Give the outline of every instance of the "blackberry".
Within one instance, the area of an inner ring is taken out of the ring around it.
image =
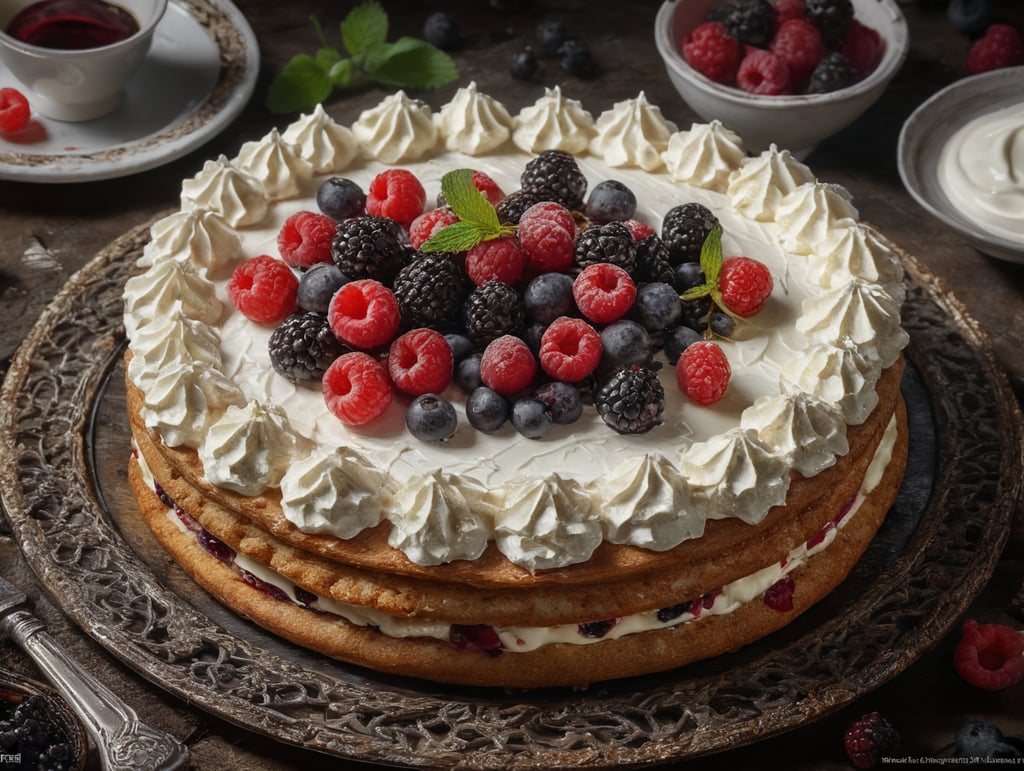
[[[339,341],[332,331],[326,316],[315,312],[302,312],[288,315],[272,333],[268,343],[269,356],[274,369],[293,383],[298,383],[319,380],[333,361],[348,349]]]
[[[439,11],[430,14],[424,22],[423,39],[427,42],[442,50],[450,50],[458,47],[461,41],[461,37],[457,21],[451,14],[443,11]]]
[[[664,391],[655,371],[640,365],[632,365],[615,371],[601,386],[594,398],[596,408],[603,421],[616,431],[625,434],[645,433],[663,422],[664,402]]]
[[[543,196],[530,192],[519,190],[508,195],[495,207],[500,223],[517,225],[523,213],[533,205],[544,200]]]
[[[701,249],[705,239],[710,232],[718,223],[718,218],[708,209],[700,203],[688,203],[674,207],[667,212],[663,220],[661,237],[668,251],[671,264],[675,266],[683,262],[699,262]]]
[[[389,284],[406,262],[406,248],[402,241],[400,224],[384,217],[368,215],[340,222],[332,244],[332,255],[335,263],[347,277],[353,280],[368,278]]]
[[[707,20],[722,22],[730,36],[744,44],[759,48],[768,48],[774,31],[775,21],[775,11],[768,0],[732,0],[715,7],[708,15]]]
[[[520,80],[529,81],[536,79],[540,72],[540,64],[538,58],[531,48],[528,47],[524,50],[513,54],[510,66],[510,72],[513,78]]]
[[[562,68],[575,77],[586,79],[595,77],[598,73],[598,69],[592,58],[589,46],[582,40],[571,38],[564,41],[558,48],[559,62]]]
[[[825,43],[830,49],[837,49],[841,47],[854,14],[851,0],[805,0],[805,17],[816,26],[821,33]]]
[[[681,310],[680,323],[698,332],[704,333],[708,328],[710,321],[710,316],[712,309],[712,303],[710,298],[705,297],[692,300],[681,300]]]
[[[841,89],[854,84],[858,78],[858,73],[843,55],[837,51],[829,54],[821,60],[812,73],[808,82],[806,93],[827,93]]]
[[[426,327],[440,329],[453,326],[458,317],[458,312],[468,292],[470,284],[462,269],[446,253],[434,253],[419,256],[400,270],[394,279],[392,289],[399,306],[403,325],[408,328]]]
[[[636,246],[636,257],[634,271],[634,279],[638,282],[655,282],[674,283],[675,272],[672,266],[669,253],[662,239],[656,235],[650,235],[639,241]]]
[[[491,280],[476,288],[468,295],[463,308],[464,325],[469,336],[477,346],[484,346],[489,342],[506,334],[519,335],[525,328],[526,315],[525,304],[514,288],[508,284],[495,280]]]
[[[581,268],[600,263],[612,263],[629,272],[633,271],[636,261],[636,243],[627,227],[616,221],[602,225],[589,227],[580,234],[575,243],[575,262]]]
[[[528,162],[521,176],[521,189],[531,195],[539,196],[538,200],[553,200],[571,210],[578,210],[582,208],[587,189],[587,182],[575,159],[565,152],[554,150],[547,150]]]

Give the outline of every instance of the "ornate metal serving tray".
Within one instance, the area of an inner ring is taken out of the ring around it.
[[[1021,415],[983,334],[938,280],[907,256],[908,295],[903,318],[912,339],[904,388],[911,414],[911,457],[907,477],[893,513],[853,573],[833,594],[785,629],[738,652],[664,674],[573,689],[527,691],[457,688],[387,677],[317,656],[267,634],[215,603],[170,562],[139,521],[125,476],[130,449],[123,397],[121,291],[149,234],[146,224],[118,239],[71,279],[33,328],[13,361],[0,395],[0,492],[15,537],[51,597],[100,645],[157,685],[210,713],[280,740],[346,758],[404,766],[534,769],[635,766],[697,756],[769,737],[828,714],[889,680],[945,635],[992,573],[1023,486]]]

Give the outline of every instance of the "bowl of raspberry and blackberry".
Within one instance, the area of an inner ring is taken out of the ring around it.
[[[655,40],[670,78],[684,100],[703,120],[717,119],[742,136],[749,151],[760,151],[773,144],[805,156],[815,145],[853,122],[879,98],[906,58],[909,40],[906,21],[895,0],[692,0],[688,2],[664,2],[656,18]]]

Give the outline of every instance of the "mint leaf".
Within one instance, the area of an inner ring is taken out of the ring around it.
[[[340,52],[336,49],[329,46],[325,46],[317,50],[314,58],[317,63],[325,72],[329,72],[331,68],[343,60]]]
[[[388,31],[388,18],[382,7],[377,2],[367,2],[356,7],[350,11],[340,25],[341,36],[343,44],[348,53],[359,61],[366,51],[378,45],[385,43]]]
[[[708,284],[717,287],[723,260],[723,256],[721,240],[722,232],[721,227],[716,225],[709,233],[702,245],[700,256],[700,265]]]
[[[485,234],[479,226],[469,222],[457,222],[448,226],[423,243],[419,248],[422,253],[439,252],[461,252],[466,251],[482,241],[487,239]]]
[[[329,96],[333,87],[327,72],[316,59],[307,55],[298,55],[288,62],[282,71],[274,79],[270,85],[266,102],[267,109],[275,113],[295,112],[320,103]]]
[[[328,74],[331,84],[335,87],[342,88],[349,84],[353,74],[354,66],[352,59],[341,59],[330,68]]]
[[[481,192],[472,184],[472,169],[457,169],[445,174],[441,181],[441,190],[447,204],[461,221],[473,224],[486,232],[490,233],[500,230],[501,226],[495,209]]]
[[[376,52],[372,63],[368,55],[365,65],[367,71],[375,81],[385,85],[429,89],[454,81],[458,76],[456,67],[453,61],[446,53],[424,41],[409,37],[402,37],[382,51]]]

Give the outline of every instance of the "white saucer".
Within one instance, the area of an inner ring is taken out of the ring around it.
[[[125,176],[164,164],[183,155],[214,137],[242,110],[254,91],[260,54],[254,32],[239,10],[228,0],[171,0],[154,36],[152,47],[141,69],[128,85],[123,104],[112,114],[89,122],[68,123],[35,116],[46,137],[22,144],[0,137],[0,179],[50,183],[95,180]],[[0,63],[0,85],[20,85]]]

